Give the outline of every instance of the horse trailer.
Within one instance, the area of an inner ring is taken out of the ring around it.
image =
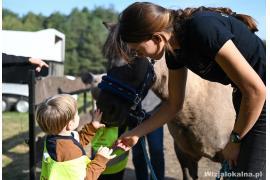
[[[45,29],[38,31],[34,32],[22,31],[2,30],[2,52],[10,55],[39,58],[45,61],[49,65],[49,69],[48,76],[63,76],[64,74],[65,45],[65,35],[62,33],[54,29]],[[10,66],[2,66],[2,111],[7,111],[11,109],[14,109],[19,112],[28,112],[28,93],[27,76],[26,72],[25,67],[21,66],[12,65]]]

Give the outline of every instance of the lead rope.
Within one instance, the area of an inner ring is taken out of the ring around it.
[[[146,161],[147,165],[148,166],[150,170],[150,174],[153,180],[157,180],[157,178],[154,171],[153,167],[150,160],[146,149],[145,136],[143,136],[142,138],[141,136],[140,143],[141,144],[143,151],[144,157]],[[138,124],[138,125],[142,123],[142,121],[145,117],[145,113],[142,117],[140,117]]]
[[[157,178],[154,171],[153,167],[151,163],[146,149],[145,136],[143,136],[141,140],[141,143],[145,159],[148,166],[150,170],[150,174],[153,180],[157,180]]]
[[[155,174],[155,172],[152,165],[147,152],[146,147],[145,137],[144,135],[141,139],[141,141],[140,141],[143,151],[146,162],[150,170],[150,174],[153,180],[157,180],[157,178]],[[145,115],[144,116],[144,117],[139,119],[141,120],[139,121],[138,125],[141,124],[143,119],[144,119]],[[151,61],[150,61],[153,66],[155,63],[155,62],[152,58]]]
[[[224,161],[222,164],[222,166],[220,170],[218,176],[217,174],[216,180],[220,180],[221,178],[222,176],[223,178],[223,180],[226,175],[226,173],[231,173],[232,171],[232,170],[229,165],[228,161]],[[230,177],[226,177],[227,180],[232,180],[235,178]]]

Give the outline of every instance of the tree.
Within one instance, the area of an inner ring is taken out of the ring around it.
[[[53,13],[49,16],[50,17],[45,18],[43,24],[44,28],[53,28],[57,29],[62,32],[65,31],[66,31],[64,27],[65,22],[66,20],[66,16],[62,14],[59,12],[55,12]]]
[[[27,15],[22,18],[23,24],[23,29],[27,31],[35,31],[40,30],[44,28],[43,25],[44,17],[41,15],[35,15],[35,14],[31,12],[30,11]]]
[[[59,12],[55,12],[47,17],[42,16],[41,14],[37,15],[31,12],[20,18],[18,15],[7,9],[3,9],[3,29],[14,30],[36,31],[42,29],[53,28],[65,34],[66,38],[65,63],[65,74],[75,75],[80,74],[81,70],[96,72],[104,72],[107,62],[102,53],[102,48],[108,33],[107,29],[104,27],[103,22],[117,22],[118,13],[114,9],[112,5],[110,8],[97,7],[91,11],[86,7],[81,10],[74,8],[69,15],[64,15]]]
[[[3,29],[10,30],[16,29],[18,30],[22,30],[23,28],[23,24],[21,20],[18,15],[7,9],[3,9]]]

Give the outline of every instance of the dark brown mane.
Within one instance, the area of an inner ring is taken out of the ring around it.
[[[108,29],[109,33],[105,42],[103,46],[103,48],[102,52],[105,58],[108,59],[108,69],[116,65],[119,65],[119,63],[128,63],[125,59],[124,61],[124,57],[122,57],[120,52],[118,52],[119,45],[118,41],[117,43],[119,37],[118,30],[118,24],[112,23],[107,23],[103,22],[103,23],[107,29]],[[125,51],[128,56],[131,57],[132,52],[128,49],[127,44],[123,43],[121,44],[120,45],[122,50]]]

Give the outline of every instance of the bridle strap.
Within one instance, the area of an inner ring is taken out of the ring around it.
[[[149,87],[155,80],[155,75],[153,65],[151,62],[148,66],[146,75],[145,76],[144,80],[141,85],[139,89],[136,89],[133,87],[124,83],[113,77],[108,75],[107,76],[103,76],[102,79],[101,83],[99,83],[98,87],[102,90],[104,90],[114,94],[126,100],[132,104],[131,109],[136,111],[138,104],[140,104],[143,98],[144,98],[148,91],[147,87]]]

